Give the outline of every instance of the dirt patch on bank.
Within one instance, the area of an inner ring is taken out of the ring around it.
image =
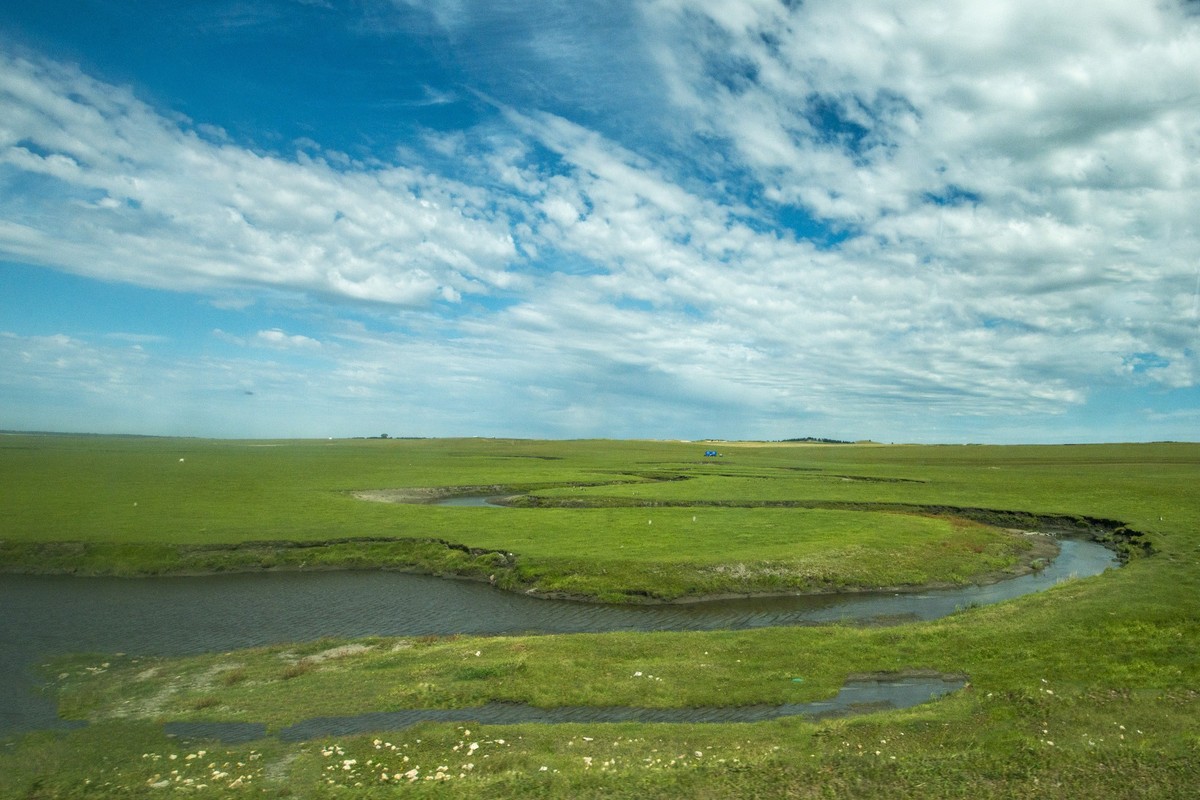
[[[340,659],[362,654],[371,651],[372,647],[357,643],[353,643],[334,647],[299,659],[298,660],[312,664],[318,664],[327,661]]]
[[[1057,539],[1051,534],[1035,531],[1010,530],[1011,534],[1029,537],[1032,543],[1031,548],[1020,556],[1017,564],[1006,569],[989,572],[975,577],[971,582],[980,585],[985,585],[1037,572],[1050,564],[1058,555],[1061,549]]]
[[[454,489],[446,487],[425,487],[423,488],[406,488],[363,490],[355,491],[349,493],[355,498],[371,502],[413,504],[423,504],[435,502],[455,495]]]
[[[480,485],[474,486],[423,487],[413,487],[382,489],[354,490],[348,493],[354,498],[371,502],[402,504],[430,504],[453,498],[464,497],[500,497],[513,496],[517,491],[512,487],[501,485]]]

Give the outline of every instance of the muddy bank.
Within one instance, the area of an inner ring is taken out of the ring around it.
[[[434,504],[454,498],[486,498],[500,505],[519,506],[522,498],[538,490],[565,488],[577,489],[620,485],[665,479],[640,476],[639,477],[613,481],[589,482],[521,484],[488,484],[422,487],[403,487],[351,490],[345,493],[355,498],[370,502],[405,504]]]
[[[503,485],[479,485],[475,486],[440,487],[417,487],[386,489],[356,490],[348,493],[354,498],[371,502],[406,504],[433,504],[448,499],[462,497],[497,497],[512,501],[524,491],[532,491],[536,489],[527,488],[523,490]]]
[[[62,575],[123,577],[194,576],[237,573],[354,570],[387,570],[484,580],[497,571],[514,567],[516,555],[488,548],[475,548],[438,538],[402,537],[344,537],[309,541],[279,540],[205,544],[120,544],[77,542],[0,542],[0,573],[39,575]]]

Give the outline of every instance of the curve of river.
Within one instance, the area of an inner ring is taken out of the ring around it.
[[[966,607],[992,603],[1049,588],[1065,578],[1096,575],[1118,564],[1112,552],[1093,542],[1064,539],[1059,557],[1044,571],[989,585],[914,593],[873,593],[723,600],[679,605],[614,606],[541,599],[500,591],[484,584],[409,574],[377,571],[243,574],[136,579],[0,575],[0,736],[62,726],[51,700],[36,694],[35,666],[55,656],[75,652],[184,655],[330,637],[394,636],[448,634],[498,635],[502,634],[735,629],[849,622],[873,624],[935,619]]]

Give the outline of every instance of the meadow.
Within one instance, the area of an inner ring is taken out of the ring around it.
[[[349,787],[366,796],[418,796],[449,791],[463,797],[960,797],[1190,796],[1200,776],[1198,705],[1200,446],[1187,444],[989,447],[719,443],[720,457],[704,458],[709,443],[469,440],[377,440],[278,442],[0,436],[0,569],[133,575],[235,569],[295,569],[321,552],[318,566],[411,569],[494,580],[515,590],[641,603],[736,592],[824,591],[989,580],[1031,567],[1030,538],[998,529],[1046,526],[1106,538],[1129,559],[1124,567],[1044,592],[928,622],[887,627],[829,626],[738,631],[412,638],[306,642],[176,659],[86,653],[62,659],[46,672],[64,715],[92,723],[81,731],[32,733],[0,749],[0,796],[154,796],[170,786],[208,795],[339,796]],[[274,729],[312,717],[409,708],[468,707],[494,701],[560,706],[703,707],[804,702],[833,695],[849,675],[913,671],[966,674],[968,688],[930,704],[839,719],[721,725],[631,724],[485,726],[425,723],[407,730],[298,742],[268,738],[238,745],[168,739],[159,727],[164,720],[260,720]],[[461,508],[362,501],[356,493],[400,490],[526,496],[511,508]]]
[[[914,509],[799,508],[791,501],[807,482],[831,480],[829,475],[805,475],[761,457],[704,459],[698,446],[613,442],[548,443],[497,441],[214,442],[97,437],[93,439],[8,437],[0,479],[15,502],[6,504],[0,570],[83,574],[150,575],[308,568],[393,568],[484,579],[510,589],[615,602],[676,600],[724,594],[837,591],[845,589],[953,584],[1016,573],[1047,554],[1030,540],[955,516],[914,513]],[[405,499],[476,493],[519,494],[501,518],[494,509],[450,508],[410,502],[382,503],[363,500],[391,493]],[[832,475],[834,483],[893,479]]]

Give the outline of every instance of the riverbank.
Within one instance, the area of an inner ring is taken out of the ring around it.
[[[840,789],[831,796],[858,797],[924,783],[924,797],[956,796],[967,770],[984,769],[997,796],[1049,782],[1038,796],[1065,797],[1082,788],[1120,796],[1130,777],[1125,772],[1081,770],[1092,759],[1117,760],[1160,789],[1188,785],[1183,744],[1198,702],[1165,688],[1173,680],[1161,671],[1143,675],[1135,695],[1093,689],[1123,680],[1110,661],[1074,658],[1093,634],[1058,622],[1065,607],[1088,615],[1092,584],[1106,594],[1121,590],[1123,570],[1092,581],[1075,581],[1013,604],[970,609],[936,622],[885,629],[833,627],[679,633],[620,633],[559,636],[432,636],[319,641],[174,659],[114,655],[83,657],[52,665],[67,715],[93,718],[90,729],[27,740],[56,771],[42,783],[68,791],[91,779],[102,797],[159,782],[206,778],[218,794],[241,775],[272,792],[286,786],[312,796],[349,789],[386,796],[415,786],[391,776],[417,769],[418,783],[449,780],[466,796],[526,796],[531,781],[554,779],[555,793],[601,797],[608,790],[664,798],[714,785],[746,786],[747,772],[767,771],[758,789],[787,796],[818,775]],[[872,709],[861,718],[818,721],[796,718],[750,724],[624,723],[482,724],[485,720],[428,722],[400,730],[385,726],[372,733],[328,732],[311,742],[284,742],[270,736],[241,744],[162,734],[161,721],[259,722],[280,731],[315,717],[335,718],[402,708],[468,708],[491,702],[528,704],[531,708],[656,708],[777,706],[831,699],[855,673],[875,673],[922,667],[937,674],[960,671],[970,676],[970,686],[940,700],[903,711]],[[201,758],[230,775],[219,784],[193,768]],[[14,785],[32,772],[29,763],[12,763]],[[875,770],[893,755],[904,769]],[[1120,636],[1108,644],[1123,649],[1129,638]],[[1147,612],[1144,604],[1117,614]]]
[[[231,650],[224,639],[209,642],[209,653],[181,658],[146,657],[147,642],[130,641],[119,646],[131,655],[80,656],[61,660],[46,668],[67,717],[99,721],[126,716],[183,721],[253,721],[288,727],[309,718],[419,708],[468,708],[495,700],[544,707],[627,707],[670,708],[777,705],[823,698],[852,676],[871,673],[861,666],[879,654],[874,649],[898,637],[867,632],[902,628],[853,628],[857,622],[948,619],[967,607],[981,610],[995,602],[1053,588],[1068,575],[1098,575],[1106,566],[1089,555],[1053,565],[1054,575],[1022,587],[1020,579],[989,590],[841,599],[842,603],[775,601],[719,603],[707,607],[621,609],[524,600],[492,623],[501,631],[530,630],[528,635],[480,636],[484,618],[496,612],[496,602],[477,592],[462,593],[457,602],[427,597],[433,587],[413,588],[430,607],[410,608],[404,600],[390,615],[411,617],[412,630],[439,630],[451,635],[286,642],[249,650]],[[277,586],[298,622],[323,607],[326,615],[309,623],[312,631],[329,631],[323,620],[341,618],[352,625],[367,606],[342,607],[354,584],[347,575],[310,600],[300,586]],[[749,654],[742,650],[747,632],[768,624],[782,638],[797,638],[787,626],[837,623],[838,633],[824,637],[821,652],[789,652],[781,646]],[[946,661],[932,649],[896,653],[887,673],[912,675]],[[377,610],[387,609],[402,583],[378,583]],[[557,612],[565,612],[578,634],[545,637],[546,632],[565,632]],[[274,619],[248,617],[238,625],[274,626]],[[226,594],[252,587],[225,585]],[[249,594],[238,605],[256,605]],[[168,629],[188,626],[182,619]],[[713,627],[715,635],[698,632]]]
[[[857,552],[848,553],[844,564],[823,555],[819,560],[654,564],[647,569],[610,570],[612,561],[555,563],[554,559],[528,559],[517,553],[434,539],[351,537],[332,540],[251,542],[200,545],[81,542],[0,542],[0,571],[15,574],[135,577],[160,576],[197,576],[228,573],[375,569],[427,574],[445,578],[482,581],[501,589],[538,597],[583,602],[690,603],[732,598],[879,592],[917,592],[968,584],[984,585],[1030,573],[1049,563],[1059,551],[1053,536],[1012,530],[987,536],[978,531],[966,542],[954,542],[962,554],[946,557],[944,539],[921,545],[916,555],[901,552],[895,544],[883,558],[922,558],[921,551],[932,551],[941,561],[924,567],[920,573],[884,572],[883,566]],[[864,578],[874,574],[930,576],[922,582],[870,582]],[[568,582],[587,591],[556,589]]]
[[[922,588],[994,580],[1035,568],[1041,556],[1031,544],[996,528],[1062,532],[1104,539],[1126,558],[1150,550],[1152,542],[1105,515],[992,510],[998,506],[955,502],[929,473],[898,474],[884,465],[796,466],[797,456],[810,463],[835,452],[815,447],[734,449],[718,464],[683,457],[689,446],[676,443],[550,443],[501,441],[313,442],[261,449],[225,442],[17,436],[4,439],[0,462],[10,497],[0,547],[0,571],[130,576],[297,569],[397,569],[486,581],[506,590],[611,603],[663,602],[710,597]],[[469,494],[505,495],[505,510],[437,507],[429,501]],[[424,481],[393,489],[405,475]]]
[[[1064,539],[1060,556],[1042,572],[987,586],[971,586],[918,594],[853,594],[729,600],[697,604],[615,605],[568,603],[497,591],[482,584],[378,571],[335,571],[131,579],[58,576],[10,576],[0,579],[0,661],[0,735],[61,726],[52,707],[35,695],[28,669],[68,652],[124,653],[88,659],[79,676],[103,677],[115,663],[204,652],[230,654],[248,647],[371,634],[424,640],[450,632],[477,637],[642,631],[754,630],[765,627],[828,625],[893,626],[934,619],[1054,587],[1063,580],[1099,574],[1115,566],[1111,553],[1093,543]],[[360,639],[301,656],[296,668],[338,668],[337,656],[365,653],[375,645]],[[212,705],[200,694],[183,704]],[[54,679],[63,671],[52,667],[42,673]],[[164,675],[182,674],[168,665]]]
[[[1144,535],[1112,519],[943,505],[800,500],[667,501],[603,497],[548,497],[504,484],[351,491],[356,500],[413,506],[441,516],[442,526],[456,519],[471,544],[439,538],[374,536],[204,543],[0,540],[0,572],[134,577],[276,571],[383,569],[486,582],[501,589],[546,598],[615,603],[683,603],[743,597],[870,592],[916,592],[968,584],[982,585],[1027,574],[1044,566],[1057,552],[1054,536],[1082,537],[1106,544],[1124,561],[1152,550]],[[433,507],[447,498],[491,496],[493,510],[506,505],[503,518]],[[874,527],[877,550],[864,548]]]

